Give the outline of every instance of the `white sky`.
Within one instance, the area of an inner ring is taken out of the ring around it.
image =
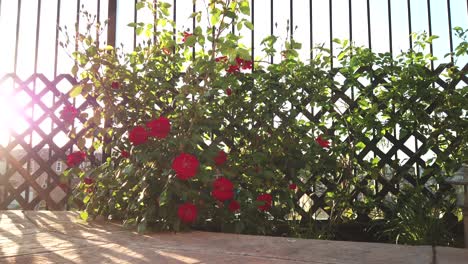
[[[24,78],[34,72],[37,10],[38,0],[22,0],[18,44],[17,73]],[[55,32],[57,16],[57,0],[43,0],[41,5],[39,40],[37,59],[37,72],[43,73],[53,78],[54,70]],[[0,75],[14,71],[14,64],[16,24],[18,1],[10,0],[3,0],[0,7]],[[388,19],[387,0],[371,0],[372,48],[378,52],[389,51],[388,34]],[[440,58],[449,50],[447,9],[445,0],[431,0],[433,34],[442,37],[434,42],[434,54]],[[408,48],[408,28],[406,0],[391,0],[392,14],[393,49],[395,53]],[[294,24],[298,27],[294,35],[296,40],[303,43],[301,54],[304,58],[308,58],[310,49],[309,40],[310,36],[309,13],[309,0],[293,0]],[[329,1],[323,0],[313,0],[313,36],[315,44],[324,43],[329,47]],[[118,8],[117,43],[123,43],[127,51],[133,49],[133,30],[126,25],[133,20],[134,0],[119,0]],[[270,0],[255,0],[255,54],[260,55],[260,40],[270,34]],[[368,45],[367,29],[366,0],[352,0],[353,38],[358,45]],[[349,38],[348,0],[332,0],[333,10],[333,38]],[[290,10],[290,1],[284,0],[274,0],[274,23],[278,23],[278,28],[274,28],[274,34],[279,35],[284,39],[286,35],[286,26]],[[428,31],[426,0],[411,0],[412,20],[412,28],[414,32]],[[77,0],[61,0],[60,26],[66,26],[72,34],[76,17]],[[463,0],[451,0],[452,26],[468,27],[467,3]],[[192,10],[191,0],[177,0],[177,17],[178,29],[191,28],[191,19],[186,19]],[[72,62],[63,50],[59,48],[57,73],[67,73],[72,66]],[[97,9],[97,0],[80,0],[87,10],[95,15]],[[107,17],[107,1],[101,0],[101,18]],[[251,41],[249,31],[243,29],[244,43],[249,46]],[[197,0],[197,9],[204,5],[205,0]],[[139,14],[140,19],[145,15]]]

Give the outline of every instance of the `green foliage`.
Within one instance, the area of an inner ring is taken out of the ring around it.
[[[377,54],[368,49],[354,46],[347,41],[336,41],[343,46],[334,59],[326,49],[318,47],[315,58],[307,62],[299,60],[297,51],[302,45],[293,40],[285,43],[281,61],[274,64],[265,63],[266,58],[255,58],[253,70],[243,69],[239,61],[249,62],[250,51],[240,43],[241,36],[230,32],[231,28],[252,27],[246,16],[251,12],[247,1],[229,1],[211,0],[208,5],[209,25],[205,29],[198,27],[192,32],[173,32],[174,23],[168,17],[169,4],[158,1],[156,6],[140,0],[138,8],[150,8],[158,17],[154,24],[136,23],[128,24],[149,39],[127,55],[117,47],[100,47],[92,38],[91,32],[80,36],[81,49],[74,54],[79,66],[73,70],[82,80],[69,95],[95,98],[97,102],[84,125],[89,129],[85,137],[97,139],[89,153],[100,148],[106,138],[105,151],[113,154],[100,166],[79,174],[81,178],[89,177],[95,180],[92,186],[80,183],[76,194],[86,206],[86,216],[108,215],[140,230],[181,230],[189,227],[176,216],[179,204],[190,202],[198,207],[198,217],[192,226],[213,230],[261,234],[291,234],[310,237],[332,238],[338,224],[371,215],[384,201],[370,182],[386,180],[384,161],[377,157],[368,159],[360,156],[368,146],[397,133],[397,139],[408,139],[416,130],[429,138],[419,150],[422,154],[435,147],[446,151],[427,163],[424,177],[434,177],[442,183],[442,172],[451,172],[468,157],[467,87],[456,88],[458,78],[467,73],[452,65],[444,72],[448,88],[431,85],[439,76],[426,68],[434,58],[420,51],[433,40],[434,36],[416,35],[414,49],[393,58],[391,54]],[[170,135],[161,139],[152,138],[147,143],[135,146],[129,142],[128,132],[136,126],[144,124],[161,116],[167,117],[171,123]],[[228,210],[229,201],[219,202],[211,196],[213,180],[222,175],[234,183],[234,199],[240,202],[241,209],[234,213]],[[185,181],[178,179],[171,166],[174,158],[182,152],[190,153],[198,159],[200,167],[195,177]],[[311,204],[300,200],[304,194],[323,197],[323,208],[330,224],[324,228],[315,226],[316,219],[320,217]],[[400,169],[400,159],[391,162],[392,176],[386,187],[398,184],[403,178],[417,183],[420,179],[407,173],[409,168]],[[260,212],[256,197],[264,192],[272,195],[272,209]],[[267,56],[275,54],[274,44],[280,39],[276,36],[269,36],[262,41]],[[229,154],[227,163],[218,167],[213,160],[220,149]],[[331,143],[330,148],[320,146],[315,139],[320,136]],[[334,103],[346,93],[353,101]],[[329,70],[332,59],[340,63],[340,68]],[[120,155],[122,149],[131,153],[128,159]],[[454,56],[462,56],[467,52],[461,47]],[[396,221],[401,219],[397,213],[387,216]],[[288,189],[290,183],[297,184],[298,190]],[[197,12],[190,16],[201,20],[201,13]],[[404,217],[417,219],[418,212]],[[78,140],[79,147],[84,148],[85,140]],[[113,83],[119,83],[117,90],[113,88]]]
[[[402,190],[402,192],[399,196],[397,201],[389,202],[389,211],[385,218],[386,222],[381,235],[388,236],[390,240],[398,244],[425,245],[443,245],[448,246],[453,245],[454,241],[453,226],[448,222],[453,208],[454,200],[448,198],[439,200],[433,199],[429,199],[424,193],[424,188],[420,186],[414,188]]]

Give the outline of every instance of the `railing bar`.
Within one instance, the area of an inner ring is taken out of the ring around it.
[[[14,72],[16,75],[17,69],[18,52],[19,40],[19,33],[20,25],[21,7],[21,0],[18,0],[17,11],[17,15],[16,32],[15,43],[14,62]]]
[[[57,3],[56,25],[55,40],[54,62],[54,78],[57,77],[57,72],[58,56],[58,52],[59,40],[58,42],[59,37],[60,19],[61,0],[58,0]]]
[[[80,6],[81,0],[77,0],[76,20],[75,29],[75,33],[77,37],[79,33],[80,19]],[[78,50],[78,41],[79,43],[78,36],[75,40],[75,52],[79,51]],[[78,62],[75,58],[74,61],[75,66],[78,66]],[[75,78],[78,76],[74,76]]]
[[[135,28],[134,26],[133,31],[133,49],[135,50],[137,42],[136,26]],[[138,1],[139,0],[135,0],[134,3],[134,23],[136,24],[138,22],[137,19],[138,18],[137,13],[136,5]]]
[[[270,3],[270,8],[271,6],[270,13],[270,35],[273,35],[274,25],[273,15],[274,13],[274,7],[273,0],[271,0]],[[273,54],[270,59],[271,63],[272,65],[273,63]]]
[[[388,26],[389,38],[389,44],[390,54],[394,55],[393,54],[393,42],[392,25],[392,21],[391,4],[391,0],[388,0],[388,20],[389,28]]]
[[[427,0],[427,4],[428,20],[428,24],[429,36],[432,36],[432,26],[431,9],[430,0]],[[433,44],[431,43],[429,44],[430,52],[431,56],[433,56]],[[431,60],[431,69],[433,72],[434,68],[434,62],[435,61]],[[434,83],[433,84],[434,86]]]
[[[368,48],[371,49],[372,49],[372,40],[371,29],[371,25],[370,8],[370,2],[371,1],[367,0],[367,17],[368,41]]]
[[[195,16],[193,16],[192,21],[192,32],[190,33],[194,34],[195,32],[196,25],[196,21]],[[196,56],[195,48],[195,45],[193,45],[192,50],[192,56],[194,60]],[[193,8],[192,10],[194,14],[196,11],[196,3],[194,0],[193,4]]]
[[[332,0],[329,0],[329,30],[330,52],[330,64],[332,70],[333,68],[333,9]]]
[[[40,36],[39,37],[40,27],[40,14],[41,10],[42,0],[38,0],[37,14],[36,19],[36,33],[35,46],[34,65],[34,71],[35,75],[37,73],[38,55],[39,40]]]
[[[353,32],[352,21],[353,23],[352,16],[352,0],[349,0],[348,5],[349,24],[349,36],[350,44],[352,44],[353,36]]]
[[[255,41],[254,43],[255,37],[254,33],[255,31],[255,25],[254,21],[255,15],[255,0],[251,0],[251,22],[254,27],[253,28],[251,31],[251,54],[252,68],[252,72],[253,72],[255,68],[254,64],[255,56]]]
[[[290,0],[290,28],[291,31],[290,36],[290,40],[294,39],[293,38],[294,29],[293,16],[293,0]]]
[[[153,5],[154,10],[155,10],[153,14],[153,45],[155,45],[157,41],[157,18],[158,20],[157,13],[157,0],[154,0]]]
[[[107,45],[109,45],[115,47],[116,45],[116,25],[117,5],[117,0],[109,0],[108,5],[108,22],[107,41]]]
[[[409,38],[409,42],[410,48],[411,50],[413,46],[412,41],[412,28],[411,11],[411,1],[409,0],[407,0],[407,4],[408,18],[408,22]]]
[[[176,40],[177,24],[177,19],[176,15],[177,7],[176,9],[177,4],[177,0],[174,0],[173,11],[173,20],[174,22],[173,35],[174,44]],[[177,52],[176,51],[176,46],[174,45],[173,49],[173,53]]]
[[[310,36],[309,34],[310,50],[310,58],[312,61],[313,57],[313,14],[313,9],[312,0],[309,0],[309,30]]]
[[[451,1],[449,0],[447,0],[447,4],[448,20],[449,37],[450,53],[451,54],[450,57],[452,63],[454,62],[453,53],[453,43],[452,28],[451,11]],[[468,7],[468,0],[467,2],[467,9]]]
[[[101,0],[98,0],[97,3],[97,19],[98,27],[96,27],[96,44],[99,49],[100,37],[99,33],[101,24],[100,17],[101,4]]]

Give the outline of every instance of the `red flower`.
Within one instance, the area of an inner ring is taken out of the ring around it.
[[[86,176],[83,180],[83,181],[86,185],[90,185],[94,183],[95,182],[94,179],[87,177]]]
[[[193,36],[193,34],[188,32],[184,32],[183,35],[184,36],[182,40],[184,42],[189,38],[187,37]]]
[[[330,146],[330,142],[328,140],[324,140],[321,135],[319,136],[314,140],[323,148],[329,148]]]
[[[60,118],[64,121],[68,123],[72,123],[77,116],[78,118],[79,112],[74,106],[70,105],[66,105],[60,112]]]
[[[232,92],[232,89],[231,88],[227,88],[226,90],[226,94],[229,96],[231,96]]]
[[[196,157],[190,154],[186,153],[181,153],[180,155],[175,158],[172,164],[172,169],[176,172],[176,176],[180,179],[182,180],[186,180],[195,176],[198,170],[199,166],[199,162]]]
[[[224,177],[220,177],[213,182],[213,187],[212,196],[217,200],[223,202],[232,199],[234,195],[233,187],[234,187],[233,183],[228,179]]]
[[[237,57],[236,60],[237,65],[243,69],[245,70],[250,69],[252,69],[252,61],[248,60],[250,61],[245,60],[241,58]]]
[[[149,128],[149,136],[159,138],[161,139],[165,138],[169,134],[171,127],[170,120],[165,117],[161,116],[159,118],[149,122],[145,125]]]
[[[125,158],[129,158],[130,156],[129,152],[128,152],[125,150],[121,150],[120,154],[121,156],[121,157]]]
[[[220,150],[217,155],[214,159],[215,164],[219,166],[224,164],[227,160],[227,154],[222,150]]]
[[[120,83],[116,81],[113,81],[111,85],[111,88],[114,89],[119,89],[120,87]]]
[[[142,126],[138,126],[134,128],[129,132],[129,140],[132,144],[136,146],[142,144],[146,142],[148,138],[148,134],[144,127]]]
[[[86,157],[86,153],[85,152],[77,151],[79,152],[74,152],[68,155],[67,158],[67,166],[70,167],[75,167],[79,165],[79,164],[83,162]]]
[[[262,194],[257,197],[257,201],[261,202],[265,202],[264,203],[263,205],[259,205],[258,207],[260,211],[266,211],[270,209],[272,205],[272,196],[269,194]]]
[[[232,200],[229,204],[228,208],[231,212],[235,212],[239,210],[240,208],[240,203],[238,201],[234,200]]]
[[[297,189],[297,185],[293,183],[290,183],[292,184],[288,184],[290,185],[288,186],[290,190],[294,190]]]
[[[94,193],[94,189],[92,188],[87,188],[86,191],[86,193],[91,193],[89,194]]]
[[[240,69],[238,65],[230,65],[228,69],[227,68],[226,72],[231,73],[231,74],[240,72]]]
[[[197,217],[197,207],[193,204],[189,202],[186,202],[178,207],[178,216],[182,222],[186,223],[190,223],[195,221]]]

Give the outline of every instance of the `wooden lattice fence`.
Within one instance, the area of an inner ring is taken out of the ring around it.
[[[85,121],[81,115],[72,125],[66,124],[60,118],[60,112],[65,105],[74,105],[79,110],[84,112],[88,105],[96,102],[91,99],[76,98],[72,100],[67,96],[76,81],[71,75],[59,75],[54,80],[50,80],[41,74],[34,74],[24,81],[13,74],[7,74],[0,79],[0,86],[3,92],[9,94],[10,98],[20,98],[22,110],[20,119],[28,125],[18,128],[14,125],[2,124],[8,128],[10,136],[7,145],[0,145],[0,160],[3,164],[3,169],[0,173],[1,186],[0,209],[21,207],[28,210],[40,208],[47,208],[53,210],[67,209],[70,191],[74,184],[72,179],[61,179],[61,174],[66,168],[66,157],[68,153],[77,149],[76,145],[79,139],[83,138],[86,131],[79,123]],[[72,139],[68,135],[71,128],[75,131],[75,135]],[[94,165],[99,160],[93,159],[87,162]]]
[[[0,79],[0,89],[11,89],[13,95],[23,95],[24,101],[23,110],[30,114],[22,116],[28,125],[24,130],[18,131],[12,130],[8,144],[0,146],[0,162],[4,162],[5,171],[0,170],[0,184],[2,192],[0,203],[0,209],[9,208],[14,200],[22,209],[33,209],[41,207],[41,201],[48,209],[64,209],[75,203],[70,199],[70,192],[75,182],[69,178],[65,184],[60,176],[64,168],[57,170],[58,162],[64,162],[68,153],[77,149],[78,139],[83,138],[87,130],[81,126],[85,121],[85,117],[81,116],[72,127],[63,123],[59,113],[64,105],[73,104],[82,112],[86,112],[89,105],[97,103],[92,99],[78,97],[71,99],[68,95],[76,81],[71,75],[61,75],[53,80],[47,79],[44,75],[36,74],[23,81],[12,73]],[[376,135],[370,138],[360,131],[353,131],[353,137],[364,143],[364,147],[356,153],[360,165],[368,164],[368,154],[377,159],[377,168],[384,172],[376,178],[365,172],[357,172],[359,181],[352,184],[351,204],[361,201],[364,197],[372,197],[378,209],[385,211],[387,207],[383,204],[388,197],[398,195],[402,184],[414,185],[418,183],[424,185],[437,185],[437,188],[424,188],[424,194],[431,199],[439,199],[452,187],[442,182],[433,180],[435,175],[440,175],[442,169],[434,164],[429,167],[426,156],[428,152],[439,159],[448,160],[452,150],[460,144],[461,140],[453,140],[448,147],[428,147],[429,136],[417,131],[409,131],[404,136],[393,133],[386,133],[381,136]],[[371,69],[361,68],[362,72],[373,72],[372,77],[364,82],[354,80],[350,81],[349,76],[337,69],[330,71],[330,78],[337,81],[332,87],[334,92],[330,104],[346,105],[346,109],[351,111],[359,106],[354,95],[367,86],[376,87],[385,85],[389,80],[377,74]],[[299,190],[296,197],[299,214],[306,216],[316,212],[329,214],[330,210],[326,208],[326,192],[336,190],[342,182],[324,177],[319,180],[311,178],[304,184],[311,188]],[[429,75],[437,77],[436,81],[427,83],[428,87],[434,85],[444,89],[455,89],[461,85],[466,86],[468,79],[465,73],[457,79],[446,82],[442,76],[448,65],[441,65],[432,71],[427,69]],[[304,107],[292,105],[292,108],[301,109],[301,113],[311,121],[318,121],[325,112],[321,111],[315,112]],[[430,116],[439,102],[435,97],[433,103],[423,110]],[[289,114],[278,110],[271,115],[290,119]],[[70,129],[76,129],[76,136],[72,138],[68,137]],[[395,158],[402,152],[406,157],[395,163]],[[101,153],[97,159],[88,162],[91,165],[99,164]],[[371,212],[361,212],[359,216],[368,217]],[[460,71],[464,73],[468,72],[468,64]],[[410,141],[414,142],[415,148],[407,147]],[[92,138],[85,145],[92,147]],[[388,145],[384,149],[381,145],[383,140]],[[20,179],[19,183],[14,183],[14,179]],[[350,95],[349,88],[354,91]],[[311,103],[306,100],[302,104]]]

